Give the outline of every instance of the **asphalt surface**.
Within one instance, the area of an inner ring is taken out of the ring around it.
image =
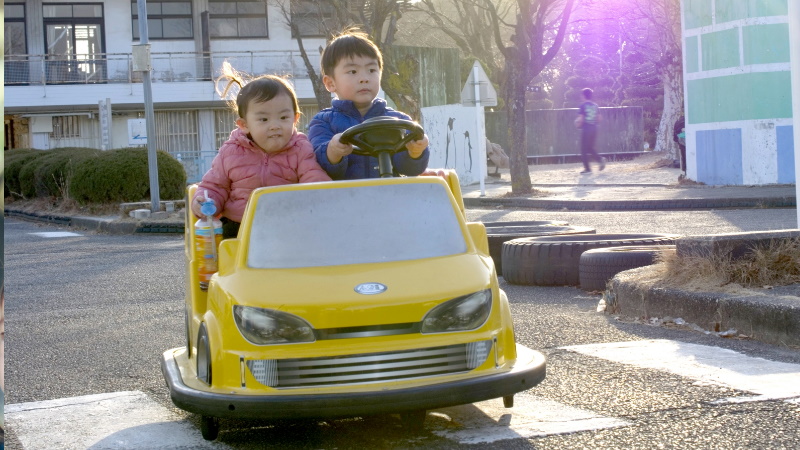
[[[533,193],[522,196],[513,194],[508,170],[488,170],[497,173],[482,185],[462,186],[462,194],[466,208],[525,209],[559,211],[651,211],[760,208],[796,208],[796,185],[738,186],[709,186],[680,180],[680,169],[662,166],[660,155],[650,154],[632,160],[608,162],[605,170],[580,175],[581,164],[535,165],[530,168]],[[669,305],[657,309],[661,316],[690,317],[710,332],[726,331],[731,324],[748,324],[747,334],[753,338],[777,345],[800,347],[800,285],[751,291],[734,295],[716,290],[705,291],[672,289],[667,292],[640,284],[635,277],[626,277],[621,283],[612,284],[616,287],[614,313],[647,318],[649,312],[628,305],[642,304]],[[183,218],[179,212],[162,219],[133,219],[120,216],[89,217],[39,213],[19,210],[12,204],[5,207],[5,215],[114,234],[139,233],[183,233]],[[753,321],[754,315],[766,318]]]

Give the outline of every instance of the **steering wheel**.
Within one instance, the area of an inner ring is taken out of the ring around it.
[[[381,177],[392,177],[392,171],[391,155],[405,149],[406,144],[411,141],[422,139],[424,132],[421,126],[415,122],[392,117],[381,116],[369,119],[346,130],[340,137],[340,142],[354,146],[353,153],[378,158]]]

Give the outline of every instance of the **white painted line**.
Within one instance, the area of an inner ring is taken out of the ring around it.
[[[731,350],[716,347],[665,340],[644,340],[638,341],[561,347],[566,350],[638,367],[660,370],[693,379],[699,384],[722,386],[757,394],[753,397],[739,397],[721,400],[717,403],[790,399],[800,396],[800,364],[795,364],[772,361],[761,358],[748,356]]]
[[[77,450],[94,449],[164,449],[187,448],[197,449],[230,448],[222,444],[202,439],[199,429],[150,399],[141,391],[129,391],[36,402],[5,405],[5,425],[13,431],[26,450],[73,449]]]
[[[628,426],[632,423],[620,419],[601,416],[593,412],[572,407],[540,397],[516,395],[514,408],[505,408],[500,398],[473,404],[435,410],[429,414],[441,415],[448,419],[446,427],[435,427],[429,431],[439,436],[463,444],[480,444],[512,439],[522,439],[543,436]]]
[[[72,237],[79,237],[83,235],[76,233],[72,232],[60,231],[54,232],[41,232],[29,233],[35,235],[46,238]]]

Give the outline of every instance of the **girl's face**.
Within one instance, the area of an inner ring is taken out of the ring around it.
[[[237,126],[249,135],[256,144],[267,153],[277,152],[285,148],[292,135],[300,115],[294,111],[293,102],[287,94],[281,93],[270,100],[263,102],[249,101],[246,116],[236,120]]]

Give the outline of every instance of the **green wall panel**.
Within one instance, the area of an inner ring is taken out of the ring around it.
[[[685,43],[685,47],[684,52],[686,60],[685,61],[685,65],[687,73],[699,72],[698,49],[697,41],[698,41],[697,36],[691,36],[686,38]]]
[[[722,23],[730,21],[749,18],[788,15],[788,4],[787,0],[716,0],[715,5],[715,17],[716,23]]]
[[[744,64],[758,64],[790,62],[789,35],[789,26],[786,22],[779,24],[747,26],[742,28],[743,38]]]
[[[708,26],[712,24],[712,5],[711,0],[684,0],[684,23],[685,29],[690,29],[704,26]]]
[[[701,35],[702,54],[702,71],[733,67],[740,66],[739,52],[739,27],[705,34]]]
[[[688,90],[689,114],[686,121],[692,124],[729,121],[786,118],[792,118],[790,71],[780,72],[756,72],[720,77],[691,80],[687,83]]]

